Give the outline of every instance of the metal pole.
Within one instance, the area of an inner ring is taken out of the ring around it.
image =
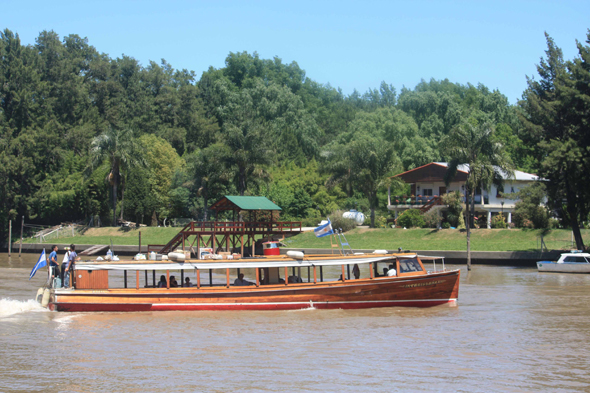
[[[10,220],[9,223],[9,234],[8,251],[8,256],[11,256],[11,243],[12,225],[12,220]]]
[[[24,215],[22,216],[21,225],[21,233],[19,249],[19,257],[21,257],[22,245],[23,237],[24,219]]]
[[[139,231],[139,248],[138,253],[141,253],[141,231]]]

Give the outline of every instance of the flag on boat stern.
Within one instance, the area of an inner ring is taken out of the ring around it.
[[[34,267],[33,268],[30,274],[29,280],[34,276],[37,270],[43,267],[47,266],[47,260],[45,252],[45,249],[43,249],[43,250],[40,257],[39,257],[38,261]]]
[[[330,222],[329,218],[327,224],[321,225],[317,227],[314,231],[316,237],[322,237],[330,235],[334,233],[331,224],[331,220]]]

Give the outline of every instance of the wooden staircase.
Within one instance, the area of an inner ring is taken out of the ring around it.
[[[423,213],[425,213],[429,211],[432,207],[438,205],[442,205],[442,197],[438,196],[429,201],[421,207],[420,206],[420,211]]]

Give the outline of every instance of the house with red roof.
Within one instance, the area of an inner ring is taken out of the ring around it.
[[[452,182],[447,186],[443,180],[448,169],[448,162],[433,162],[422,166],[393,176],[410,185],[410,195],[402,195],[392,196],[389,189],[388,196],[388,209],[394,212],[396,219],[399,214],[408,209],[417,208],[424,212],[435,209],[442,215],[448,206],[442,204],[442,196],[447,193],[457,191],[461,192],[463,204],[465,201],[465,185],[469,171],[469,165],[460,165]],[[538,176],[520,171],[514,171],[514,177],[504,177],[503,189],[499,189],[494,185],[488,190],[478,188],[474,196],[476,215],[487,214],[487,226],[491,227],[492,213],[501,213],[507,216],[507,222],[511,223],[515,205],[518,200],[512,195],[536,181],[541,180]]]

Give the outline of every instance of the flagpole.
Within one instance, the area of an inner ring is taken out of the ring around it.
[[[22,217],[21,224],[21,233],[19,249],[19,257],[21,257],[22,246],[23,238],[24,219],[24,214]]]
[[[12,220],[9,220],[9,234],[8,251],[8,255],[10,258],[11,254],[11,243],[12,225]]]

